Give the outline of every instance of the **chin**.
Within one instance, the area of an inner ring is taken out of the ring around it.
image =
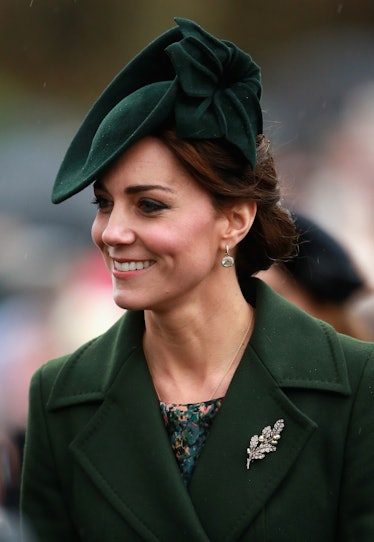
[[[138,307],[136,303],[132,303],[128,301],[122,299],[115,296],[114,297],[114,301],[117,306],[122,309],[129,310],[141,310],[142,307]]]
[[[126,296],[121,293],[114,292],[113,299],[116,305],[122,309],[129,310],[143,310],[147,307],[147,303],[141,301],[139,298],[135,299],[131,299],[131,297],[127,295]]]

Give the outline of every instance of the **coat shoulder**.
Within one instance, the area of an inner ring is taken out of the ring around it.
[[[141,345],[141,338],[143,330],[142,322],[144,317],[137,313],[125,313],[108,331],[86,343],[71,353],[51,360],[39,368],[32,379],[41,381],[44,392],[48,397],[47,408],[51,410],[71,404],[75,404],[88,401],[102,399],[106,390],[129,355]]]
[[[340,393],[348,396],[355,387],[365,366],[372,363],[374,347],[372,343],[365,342],[340,334],[330,325],[308,314],[276,293],[261,281],[255,280],[256,323],[251,342],[256,352],[264,362],[279,384],[286,387],[312,388]]]
[[[374,343],[360,340],[345,335],[337,334],[343,350],[349,376],[351,382],[361,378],[362,372],[370,372],[374,376]]]

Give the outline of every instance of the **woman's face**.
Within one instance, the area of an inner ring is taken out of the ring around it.
[[[123,308],[163,310],[205,294],[217,284],[217,279],[224,270],[220,264],[223,244],[223,233],[227,224],[225,216],[218,213],[212,204],[209,194],[198,185],[161,141],[148,136],[132,146],[94,186],[94,190],[98,209],[92,228],[92,239],[101,251],[112,277],[114,301]]]

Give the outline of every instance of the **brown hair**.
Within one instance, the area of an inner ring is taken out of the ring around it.
[[[279,182],[268,140],[263,135],[257,136],[257,162],[254,171],[238,150],[225,141],[217,140],[185,140],[178,138],[174,129],[167,129],[157,135],[168,147],[200,185],[211,194],[214,205],[219,209],[243,199],[254,200],[257,204],[257,213],[252,227],[246,236],[238,245],[236,255],[236,268],[239,280],[260,271],[269,268],[272,263],[281,261],[289,257],[294,251],[296,237],[294,224],[288,211],[280,206],[280,197]]]

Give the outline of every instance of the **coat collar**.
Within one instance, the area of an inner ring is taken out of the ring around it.
[[[251,342],[253,349],[281,387],[296,387],[326,390],[346,394],[350,394],[350,389],[344,356],[338,336],[331,326],[311,317],[277,294],[259,279],[252,279],[242,288],[245,296],[256,308],[256,320]],[[133,352],[141,347],[144,328],[143,312],[128,312],[106,333],[82,347],[68,358],[57,379],[51,394],[48,405],[52,409],[71,404],[101,399],[123,365]]]
[[[256,323],[251,341],[251,345],[281,387],[295,387],[333,391],[347,395],[351,394],[344,354],[338,335],[334,329],[326,323],[310,316],[277,294],[269,287],[258,279],[253,279],[242,289],[247,299],[252,299],[256,309]]]
[[[336,333],[328,326],[306,315],[286,302],[261,282],[255,279],[244,293],[256,307],[256,322],[254,332],[205,444],[188,491],[184,487],[172,453],[159,411],[157,399],[142,351],[143,313],[129,313],[105,334],[77,352],[68,359],[57,378],[47,408],[54,410],[69,405],[97,401],[101,403],[87,426],[79,433],[70,446],[76,460],[95,484],[123,517],[144,540],[176,539],[181,541],[236,540],[251,523],[291,468],[316,428],[316,424],[293,404],[281,388],[292,387],[327,390],[343,394],[350,393],[344,359]],[[277,451],[246,469],[246,451],[250,437],[282,417],[285,421],[285,427]]]

